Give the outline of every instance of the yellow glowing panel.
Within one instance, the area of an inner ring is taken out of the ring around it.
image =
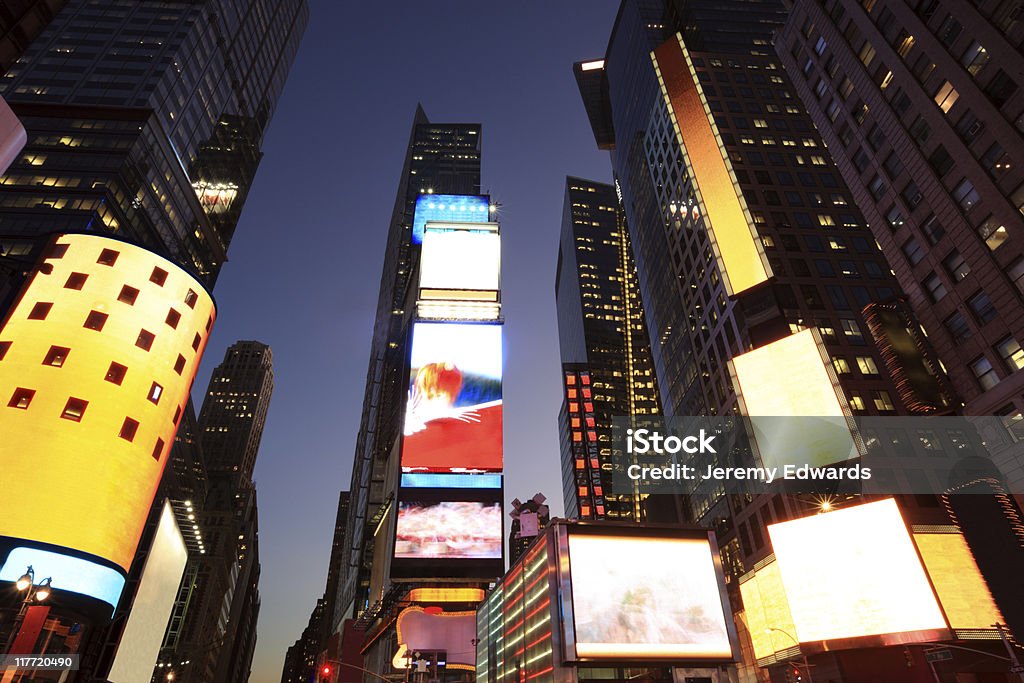
[[[992,624],[1005,622],[963,536],[957,533],[914,533],[914,539],[936,592],[951,627],[955,629],[990,629]]]
[[[719,571],[715,564],[710,543],[708,539],[654,538],[569,534],[569,550],[576,656],[587,659],[654,658],[732,660],[732,650],[723,603]]]
[[[896,503],[892,498],[767,526],[795,626],[795,635],[802,643],[872,635],[945,630],[946,623]]]
[[[760,659],[798,644],[784,634],[795,634],[796,630],[791,613],[777,562],[770,562],[739,586],[755,656]]]
[[[736,295],[766,282],[772,273],[752,219],[687,51],[681,40],[668,41],[654,51],[653,58],[665,102],[668,107],[681,146],[693,175],[706,226],[715,250],[728,294]]]
[[[830,371],[826,352],[815,329],[806,329],[735,357],[729,362],[730,372],[740,400],[743,414],[751,417],[755,446],[764,466],[781,468],[787,465],[823,466],[855,457],[859,454],[848,418],[850,414],[837,383]],[[797,416],[814,417],[816,420],[800,420],[798,428],[793,420],[777,419]]]
[[[53,251],[28,281],[0,330],[0,341],[11,342],[0,368],[0,535],[54,544],[91,554],[129,568],[177,429],[175,417],[184,405],[215,316],[212,298],[195,279],[173,264],[140,247],[96,235],[62,235],[54,238]],[[18,387],[36,391],[27,409],[9,407],[10,399]],[[70,398],[88,401],[79,421],[62,418]],[[52,345],[70,349],[60,366],[43,364]],[[53,303],[45,319],[29,319],[29,314],[38,302]],[[100,331],[83,326],[89,316],[105,320]],[[127,370],[110,372],[114,362]]]
[[[410,591],[409,598],[410,602],[454,602],[461,603],[482,601],[484,597],[484,590],[477,588],[415,588]]]

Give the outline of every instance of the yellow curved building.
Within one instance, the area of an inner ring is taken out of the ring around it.
[[[65,234],[54,237],[0,328],[0,535],[61,546],[107,559],[127,571],[132,560],[215,317],[215,303],[202,285],[184,270],[144,248],[99,235]]]

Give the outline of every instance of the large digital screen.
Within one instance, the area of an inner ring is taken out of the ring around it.
[[[152,676],[188,558],[187,549],[170,504],[165,500],[158,527],[148,554],[131,610],[124,628],[108,678],[113,683],[133,683],[146,680]]]
[[[885,634],[946,630],[946,622],[896,503],[892,498],[771,525],[768,529],[799,642],[811,642]]]
[[[27,567],[33,566],[38,582],[47,577],[52,578],[54,588],[95,598],[109,604],[111,614],[118,603],[125,584],[125,577],[115,569],[86,559],[39,548],[20,546],[14,546],[7,554],[0,567],[0,581],[16,582],[25,572]]]
[[[963,535],[959,533],[914,533],[913,538],[943,610],[952,628],[960,630],[990,630],[994,623],[1006,623],[992,596]]]
[[[478,223],[487,221],[489,217],[489,200],[488,196],[470,195],[457,195],[423,194],[417,198],[412,229],[412,242],[418,244],[422,242],[426,223],[432,221]]]
[[[420,266],[420,287],[427,289],[470,290],[498,290],[500,277],[500,238],[496,224],[475,226],[469,225],[431,223],[423,236]]]
[[[645,537],[570,533],[568,542],[576,658],[587,660],[614,659],[640,659],[731,660],[733,655],[720,565],[715,562],[709,538]]]
[[[503,523],[500,504],[475,501],[444,501],[435,503],[405,502],[399,503],[395,547],[395,556],[399,558],[486,559],[502,558],[502,535]]]
[[[502,345],[501,326],[496,324],[436,323],[417,322],[413,329],[410,378],[404,426],[401,461],[403,472],[494,472],[502,469]]]

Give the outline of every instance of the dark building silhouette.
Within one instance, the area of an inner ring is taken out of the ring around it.
[[[318,599],[307,624],[300,637],[286,652],[281,679],[281,683],[308,683],[314,680],[317,657],[321,644],[321,638],[325,625],[330,621],[326,609],[326,600]]]
[[[545,503],[546,497],[539,493],[524,502],[516,499],[512,501],[513,510],[509,514],[512,518],[509,537],[509,564],[514,565],[533,542],[543,531],[551,521],[549,508]]]
[[[11,66],[67,2],[67,0],[9,0],[0,5],[0,77]]]
[[[659,416],[661,410],[646,323],[625,217],[612,185],[569,177],[566,182],[555,286],[564,397],[559,416],[559,431],[564,502],[567,517],[585,519],[632,519],[637,522],[646,518],[644,502],[633,492],[611,491],[612,463],[622,461],[612,449],[612,418],[633,415]]]

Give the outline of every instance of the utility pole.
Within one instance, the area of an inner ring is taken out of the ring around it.
[[[992,625],[997,631],[1006,649],[1009,656],[1011,665],[1010,672],[1017,674],[1021,681],[1024,683],[1024,666],[1021,665],[1005,631],[1005,627],[1002,623],[997,623]]]

